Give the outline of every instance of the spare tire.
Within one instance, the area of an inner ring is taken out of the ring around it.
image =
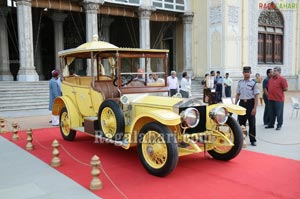
[[[106,100],[100,105],[98,113],[98,118],[99,126],[101,133],[103,133],[105,137],[110,138],[117,141],[122,140],[124,135],[125,125],[124,115],[120,107],[116,101],[112,100]]]

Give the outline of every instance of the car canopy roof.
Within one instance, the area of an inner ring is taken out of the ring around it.
[[[135,54],[135,53],[139,54],[140,53],[148,53],[146,52],[153,53],[168,53],[169,51],[170,50],[162,49],[149,49],[129,48],[120,48],[112,44],[102,41],[90,41],[92,42],[88,42],[81,45],[76,48],[65,50],[58,52],[58,56],[62,58],[63,57],[67,57],[90,58],[91,56],[91,52],[110,53],[120,53],[124,52],[131,53]]]

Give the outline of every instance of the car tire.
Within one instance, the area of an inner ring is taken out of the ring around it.
[[[145,169],[152,175],[162,177],[166,176],[172,172],[176,168],[178,161],[178,151],[176,138],[169,128],[159,123],[155,122],[152,122],[145,125],[141,130],[138,136],[138,147],[137,145],[139,157]]]
[[[100,132],[104,134],[105,137],[110,138],[117,141],[122,140],[124,135],[125,127],[124,115],[120,107],[116,101],[112,100],[106,100],[100,105],[98,113],[98,120],[99,124]]]
[[[71,141],[73,141],[75,139],[76,135],[76,131],[70,129],[70,120],[68,114],[67,108],[65,107],[61,109],[59,120],[60,124],[60,128],[61,134],[64,140]]]
[[[207,151],[214,159],[220,160],[227,161],[232,159],[237,156],[240,152],[242,148],[243,144],[243,135],[242,130],[240,126],[235,119],[230,116],[229,115],[227,122],[225,123],[230,129],[232,133],[232,134],[233,142],[234,146],[230,147],[227,147],[227,149],[221,147],[221,148],[216,147],[215,149]]]

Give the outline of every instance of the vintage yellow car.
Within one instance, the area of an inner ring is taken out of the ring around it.
[[[144,168],[154,176],[167,176],[175,169],[180,156],[204,152],[216,159],[226,161],[235,157],[240,153],[243,143],[243,134],[240,126],[230,113],[241,115],[245,114],[245,108],[232,104],[228,105],[220,104],[209,105],[204,103],[199,99],[187,98],[181,98],[179,94],[174,97],[168,97],[167,74],[168,50],[158,49],[147,49],[121,48],[102,41],[92,41],[81,45],[76,48],[62,51],[58,53],[61,63],[63,72],[62,83],[62,96],[55,99],[52,114],[60,116],[60,129],[62,137],[69,141],[75,140],[76,132],[83,132],[95,136],[95,142],[108,142],[124,148],[137,147],[138,154]],[[85,64],[91,68],[91,76],[81,76],[69,74],[69,69],[77,65]],[[155,75],[156,79],[150,76]]]

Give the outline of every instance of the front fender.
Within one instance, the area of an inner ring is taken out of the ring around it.
[[[78,127],[82,126],[82,120],[83,120],[79,111],[78,110],[77,106],[73,102],[68,96],[63,96],[56,98],[54,101],[52,109],[52,114],[58,116],[59,116],[60,112],[61,112],[62,108],[66,107],[68,112],[68,116],[70,120],[70,126],[71,128]]]
[[[181,123],[181,120],[179,115],[171,111],[167,110],[153,110],[148,112],[147,112],[138,116],[137,121],[139,118],[146,117],[150,117],[164,125],[171,126],[177,125]]]
[[[207,114],[209,114],[209,112],[213,109],[217,107],[223,107],[227,109],[228,111],[228,112],[239,115],[244,115],[246,114],[246,110],[245,108],[238,105],[232,104],[215,104],[207,106]]]
[[[144,124],[149,122],[152,121],[156,121],[164,125],[169,126],[173,126],[177,125],[181,123],[181,120],[179,115],[169,110],[163,110],[159,109],[157,110],[153,110],[143,113],[139,115],[133,120],[131,128],[132,129],[128,129],[130,133],[131,131],[132,133],[133,129],[140,129]]]

